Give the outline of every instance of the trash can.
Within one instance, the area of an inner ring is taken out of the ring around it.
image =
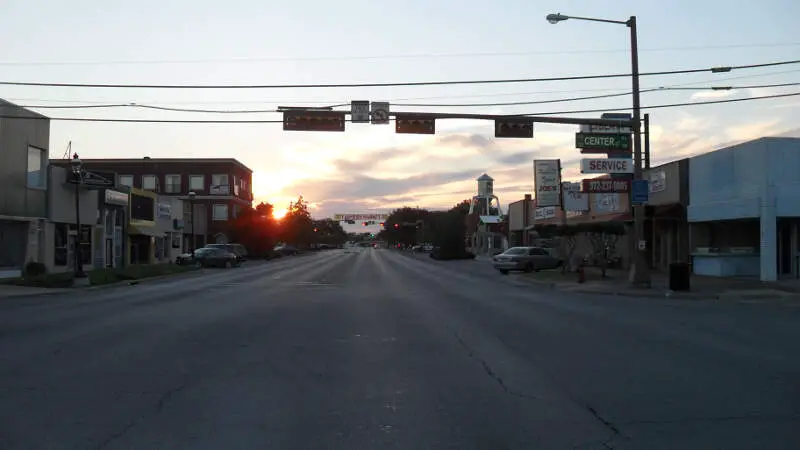
[[[691,272],[689,263],[671,263],[669,267],[669,289],[673,291],[686,291],[690,290],[690,278]]]

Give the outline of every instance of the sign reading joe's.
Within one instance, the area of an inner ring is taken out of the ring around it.
[[[561,186],[560,163],[560,159],[550,159],[548,160],[534,160],[534,168],[536,203],[537,208],[552,206],[560,206],[560,193]]]

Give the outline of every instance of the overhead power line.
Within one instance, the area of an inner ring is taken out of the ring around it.
[[[204,109],[169,107],[136,103],[110,103],[108,104],[59,105],[21,105],[22,107],[32,109],[94,109],[127,107],[191,113],[238,114],[277,113],[282,112],[275,109]],[[542,104],[560,103],[618,97],[632,95],[630,91],[609,94],[531,101],[479,103],[457,103],[453,104],[431,103],[392,103],[392,106],[409,107],[483,107],[506,106],[518,106]],[[642,90],[641,93],[676,91],[732,91],[745,89],[769,88],[795,86],[800,86],[800,82],[790,83],[734,86],[686,87],[662,87]],[[350,106],[350,103],[342,103],[331,107],[341,107]]]
[[[93,122],[128,123],[162,123],[185,124],[255,124],[282,123],[282,120],[268,119],[210,120],[172,119],[124,119],[102,118],[60,117],[44,117],[30,116],[0,115],[0,118],[15,119],[45,120],[60,121]],[[800,92],[780,94],[734,99],[730,99],[696,102],[679,103],[642,106],[643,110],[718,104],[731,103],[767,99],[771,99],[800,96]],[[516,117],[573,114],[605,112],[628,110],[629,106],[615,108],[607,108],[545,112],[500,115],[496,117]]]
[[[336,84],[288,84],[266,85],[162,85],[128,84],[72,83],[24,82],[10,81],[0,81],[0,85],[51,87],[111,88],[158,89],[259,89],[344,88],[387,87],[402,87],[425,86],[493,84],[566,81],[631,77],[630,72],[620,74],[607,74],[538,78],[500,79],[478,80],[430,81],[414,82],[387,82]],[[749,69],[797,64],[800,60],[789,60],[778,62],[732,66],[724,66],[694,69],[676,70],[640,73],[640,76],[657,76],[708,72],[715,73],[723,73],[738,69]]]
[[[8,97],[6,100],[19,103],[26,102],[41,102],[66,103],[79,105],[140,104],[165,106],[163,105],[203,105],[260,104],[283,105],[287,104],[317,106],[322,105],[349,106],[348,101],[343,99],[333,100],[321,100],[309,101],[305,99],[277,99],[273,98],[258,100],[204,100],[151,101],[109,100],[52,99]],[[486,93],[478,94],[474,93],[461,95],[455,94],[432,96],[393,98],[384,100],[396,105],[400,102],[423,100],[445,100],[475,98],[504,97],[517,97],[531,95],[556,94],[595,92],[620,93],[618,89],[607,88],[592,88],[526,91]],[[800,69],[760,73],[729,77],[715,77],[711,79],[652,87],[653,88],[644,87],[642,93],[652,89],[667,90],[693,86],[697,89],[708,89],[704,85],[721,82],[798,73]],[[745,88],[744,85],[737,88]]]
[[[618,49],[552,50],[518,51],[514,52],[502,51],[451,53],[427,53],[387,55],[335,56],[283,57],[245,57],[194,59],[152,59],[130,60],[82,61],[0,61],[0,66],[8,67],[47,66],[79,66],[102,65],[157,65],[180,64],[235,63],[330,61],[387,60],[459,58],[494,57],[513,57],[539,55],[598,54],[619,53],[626,53],[631,50],[625,48]],[[659,48],[640,48],[639,52],[691,51],[700,50],[754,48],[795,47],[800,46],[800,42],[787,42],[785,43],[738,44],[703,46],[663,47]]]

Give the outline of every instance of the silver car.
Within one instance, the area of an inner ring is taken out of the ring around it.
[[[558,258],[552,256],[548,250],[540,247],[512,247],[501,253],[494,256],[493,261],[493,266],[502,273],[506,275],[509,271],[518,270],[528,272],[538,271],[544,269],[553,269],[562,266],[562,261]]]

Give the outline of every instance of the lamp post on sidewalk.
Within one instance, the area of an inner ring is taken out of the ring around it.
[[[640,89],[640,82],[638,58],[638,44],[636,16],[632,16],[626,21],[622,21],[563,15],[559,14],[550,14],[546,16],[547,21],[554,24],[570,19],[626,25],[630,29],[631,50],[633,113],[632,123],[634,137],[633,141],[634,153],[634,179],[642,179],[643,174],[642,161],[641,120]],[[633,285],[650,286],[650,278],[645,261],[645,249],[640,244],[644,239],[645,205],[633,206],[634,218],[634,244],[636,249],[633,268],[629,277]]]
[[[193,191],[189,191],[188,195],[190,203],[190,209],[191,231],[191,235],[190,252],[194,257],[194,253],[196,244],[194,212],[194,201],[197,194]]]
[[[75,258],[74,273],[74,278],[86,278],[87,276],[83,270],[82,255],[82,235],[80,215],[80,187],[83,181],[83,172],[82,163],[77,153],[75,153],[70,163],[72,171],[76,181],[75,186],[75,205],[76,227],[77,231],[75,241],[75,249],[74,254]]]

